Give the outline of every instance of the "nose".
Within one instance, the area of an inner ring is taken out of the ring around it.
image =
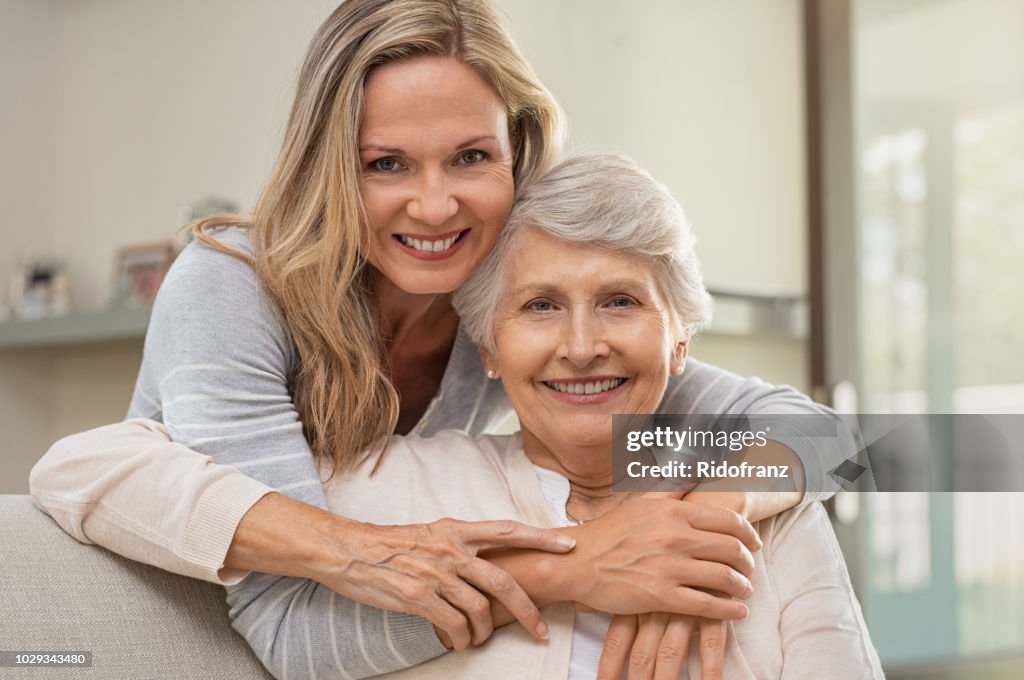
[[[566,321],[563,341],[559,351],[560,357],[567,360],[578,368],[584,368],[591,364],[597,358],[607,358],[610,354],[610,348],[605,337],[604,325],[591,309],[575,309]]]
[[[458,210],[458,203],[455,197],[451,194],[447,175],[441,170],[425,170],[420,173],[414,195],[410,198],[407,209],[410,216],[416,220],[434,226],[439,226],[453,216]]]

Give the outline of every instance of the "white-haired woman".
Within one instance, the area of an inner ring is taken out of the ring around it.
[[[443,653],[432,624],[447,632],[456,648],[486,639],[492,627],[483,593],[501,598],[536,635],[543,635],[543,619],[518,583],[476,554],[483,549],[522,547],[551,551],[568,550],[553,533],[514,524],[436,523],[387,527],[348,520],[327,512],[316,461],[339,473],[351,468],[364,450],[393,432],[428,435],[451,428],[482,434],[511,413],[501,386],[485,378],[472,342],[460,327],[449,296],[487,256],[511,208],[515,193],[550,166],[562,140],[558,108],[520,55],[487,0],[347,0],[319,28],[304,62],[280,157],[253,213],[209,219],[196,226],[197,243],[187,248],[166,279],[155,307],[130,415],[153,419],[94,432],[59,443],[35,468],[30,484],[37,501],[75,536],[160,567],[228,585],[233,615],[254,617],[243,633],[277,669],[287,664],[291,640],[359,641],[339,652],[355,676],[410,666]],[[815,412],[820,409],[798,394],[693,362],[666,394],[664,410],[700,412]],[[814,492],[824,488],[824,471],[848,455],[843,447],[813,450],[780,436],[779,455],[792,457]],[[758,504],[751,495],[730,497],[751,517],[779,512],[801,499],[799,493]],[[330,619],[331,626],[311,629],[305,621]],[[180,445],[167,445],[157,420]]]
[[[536,641],[517,625],[501,628],[484,645],[449,655],[388,677],[546,679],[618,678],[630,655],[630,678],[680,678],[685,665],[691,679],[700,676],[708,663],[722,663],[711,648],[689,650],[693,618],[646,610],[670,603],[680,593],[670,589],[652,600],[639,584],[662,556],[637,554],[632,562],[611,565],[605,555],[590,551],[588,536],[617,523],[627,523],[638,536],[660,517],[690,505],[684,500],[612,491],[612,413],[654,413],[673,374],[681,373],[692,335],[708,318],[708,304],[690,234],[678,204],[662,186],[622,156],[590,152],[572,156],[526,190],[483,268],[455,295],[455,307],[481,350],[488,376],[503,383],[523,427],[516,435],[475,437],[449,430],[430,438],[394,436],[386,454],[371,453],[353,472],[336,475],[325,487],[330,510],[368,522],[396,525],[452,517],[468,520],[513,519],[536,526],[559,527],[580,540],[576,551],[545,557],[547,577],[534,584],[530,594],[542,605],[552,628],[547,642]],[[754,555],[748,618],[731,622],[723,668],[702,677],[811,679],[882,678],[882,673],[828,520],[817,502],[757,523],[764,549]],[[612,612],[640,610],[644,616],[617,616],[614,630],[635,635],[636,644],[608,648],[599,674],[599,659]],[[632,593],[600,593],[601,570],[615,568],[631,574],[638,586]],[[507,555],[497,560],[511,569],[519,556]],[[573,601],[599,611],[576,612]],[[509,618],[496,606],[495,621]]]

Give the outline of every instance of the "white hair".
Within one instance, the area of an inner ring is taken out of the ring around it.
[[[508,266],[519,236],[526,228],[534,228],[560,241],[589,245],[611,252],[642,260],[651,266],[655,281],[681,331],[688,337],[707,325],[711,315],[711,298],[704,286],[700,265],[695,252],[695,239],[680,205],[666,187],[624,155],[599,150],[572,153],[544,175],[523,189],[495,246],[487,258],[456,292],[453,303],[469,335],[480,348],[494,352],[494,317],[509,277]]]

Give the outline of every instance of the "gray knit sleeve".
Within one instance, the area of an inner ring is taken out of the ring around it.
[[[291,338],[251,267],[238,259],[195,242],[186,248],[170,271],[158,295],[146,340],[143,362],[130,413],[162,420],[175,440],[223,464],[230,465],[286,495],[325,509],[326,503],[318,473],[289,390],[297,359]],[[445,652],[428,621],[410,615],[393,613],[357,604],[312,581],[254,573],[227,591],[232,623],[275,677],[366,677],[419,664]],[[226,244],[246,252],[249,246],[245,232],[233,228],[217,236]]]
[[[771,424],[771,438],[787,446],[800,458],[805,473],[805,492],[801,505],[830,498],[839,489],[838,485],[828,474],[844,461],[855,456],[858,448],[854,439],[845,428],[839,427],[835,437],[814,437],[813,419],[801,419],[801,415],[835,416],[830,409],[814,402],[790,386],[769,384],[757,378],[745,378],[691,358],[687,360],[683,375],[671,379],[659,408],[660,413],[715,415],[757,415],[759,423],[769,417]]]

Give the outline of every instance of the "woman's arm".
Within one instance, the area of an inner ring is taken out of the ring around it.
[[[858,452],[857,443],[828,408],[812,401],[792,387],[772,385],[755,378],[745,378],[690,358],[682,376],[671,378],[658,413],[697,414],[711,416],[757,416],[759,425],[770,424],[769,447],[750,447],[745,458],[752,463],[787,464],[793,470],[800,485],[794,493],[774,494],[745,487],[725,504],[753,521],[774,515],[796,505],[804,505],[831,497],[839,489],[828,473]],[[836,437],[817,436],[823,418],[836,420]],[[696,489],[703,491],[724,488],[723,484],[709,485],[701,484]]]
[[[870,638],[860,607],[853,590],[842,554],[824,509],[816,503],[775,518],[771,536],[766,536],[765,560],[769,577],[779,597],[781,612],[779,627],[783,656],[782,678],[786,680],[884,678],[878,657]]]
[[[751,593],[749,579],[755,565],[750,552],[761,549],[760,539],[748,521],[726,508],[678,501],[678,495],[651,494],[628,499],[604,516],[581,525],[558,530],[577,539],[576,549],[563,555],[544,554],[533,551],[504,551],[487,554],[489,559],[516,578],[540,606],[568,600],[602,612],[629,614],[665,611],[722,619],[738,619],[746,615],[746,607],[732,598],[747,598]],[[508,614],[496,603],[495,623],[509,622]],[[724,596],[709,595],[706,590],[720,591]]]
[[[239,569],[229,569],[224,563],[237,526],[255,503],[274,490],[228,466],[214,464],[212,459],[171,441],[163,424],[145,419],[134,419],[65,437],[54,444],[34,466],[29,477],[30,489],[37,505],[54,518],[61,528],[81,542],[98,544],[126,557],[175,573],[225,585],[238,583],[255,564]]]
[[[247,264],[204,246],[192,245],[182,254],[162,286],[148,331],[144,362],[132,406],[132,414],[162,418],[172,436],[198,452],[160,442],[174,457],[155,465],[156,443],[147,458],[129,445],[103,452],[102,433],[74,457],[94,460],[89,466],[42,460],[32,478],[39,501],[64,516],[75,535],[116,549],[118,530],[125,528],[138,543],[131,556],[145,555],[165,566],[195,567],[207,577],[217,578],[221,560],[239,571],[275,566],[287,575],[252,574],[236,583],[240,574],[226,574],[233,623],[271,672],[364,677],[421,663],[444,652],[427,618],[365,606],[340,596],[314,578],[375,604],[384,599],[394,608],[428,617],[468,644],[472,625],[478,635],[491,626],[485,599],[465,582],[486,570],[474,551],[500,545],[559,550],[556,534],[509,523],[479,527],[453,523],[392,528],[386,540],[367,541],[367,528],[327,513],[321,483],[291,399],[288,382],[295,359],[289,337]],[[503,598],[534,631],[541,615],[510,578],[494,587],[478,575],[480,588]],[[219,484],[189,490],[185,484],[218,476],[245,489],[244,498],[228,496]],[[205,555],[193,560],[186,539],[214,535]],[[227,513],[197,512],[198,507],[231,508]],[[260,484],[238,482],[238,468]],[[368,561],[391,566],[373,574]],[[160,432],[134,433],[160,441]],[[74,442],[64,441],[63,452],[73,451]],[[417,597],[426,586],[435,597]],[[185,469],[202,470],[200,474],[176,474]],[[230,473],[213,463],[235,467]],[[473,606],[483,599],[484,613]],[[59,499],[59,489],[73,492]]]

